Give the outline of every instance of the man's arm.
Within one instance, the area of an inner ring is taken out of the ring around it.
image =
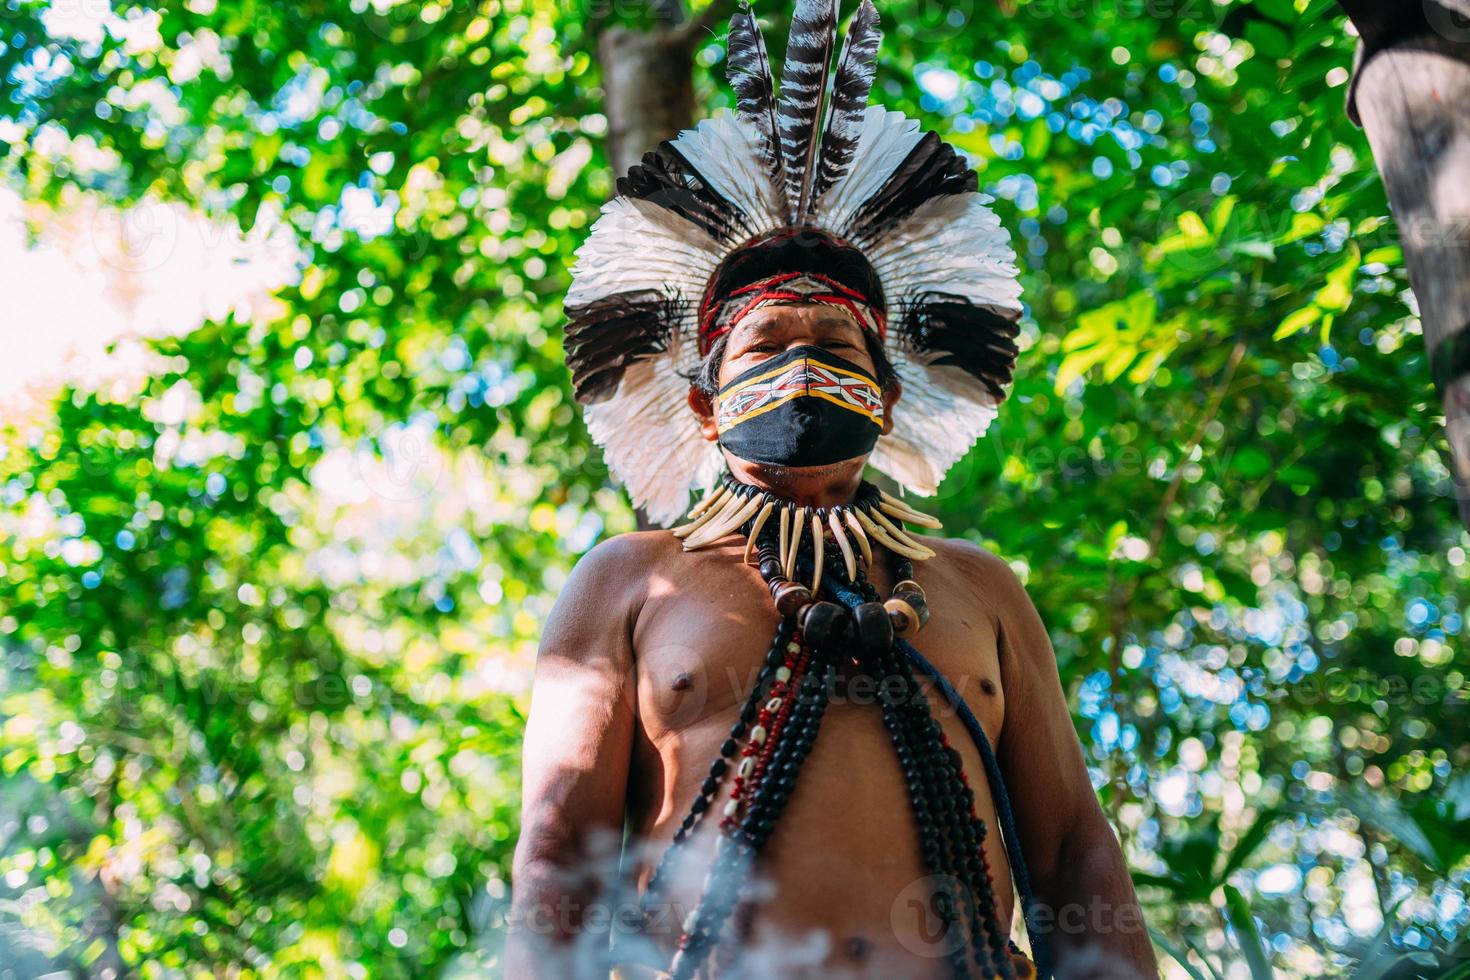
[[[511,925],[506,952],[506,977],[522,978],[582,976],[605,949],[621,837],[634,723],[634,665],[631,635],[640,599],[637,578],[625,572],[638,564],[635,545],[629,539],[613,539],[593,549],[576,564],[545,625],[532,688],[532,703],[524,737],[521,829],[513,866]]]
[[[1026,591],[1004,560],[979,551],[985,597],[996,620],[1006,711],[997,755],[1013,807],[1019,837],[1039,908],[1039,930],[1045,933],[1058,977],[1158,977],[1158,966],[1122,851],[1098,803],[1065,699],[1049,637]]]

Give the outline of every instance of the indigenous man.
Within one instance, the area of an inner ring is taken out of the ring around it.
[[[592,433],[637,504],[660,524],[678,521],[692,489],[707,489],[681,527],[613,538],[579,562],[546,626],[525,742],[522,835],[516,856],[507,977],[954,977],[1157,976],[1150,943],[1120,850],[1094,796],[1043,625],[1007,563],[967,542],[913,534],[938,523],[863,478],[868,465],[911,492],[927,495],[993,419],[1011,376],[1020,306],[1014,255],[969,166],[949,147],[898,113],[866,106],[880,34],[870,0],[859,6],[833,69],[836,0],[798,0],[778,101],[759,29],[747,6],[731,19],[728,62],[739,108],[664,143],[627,174],[581,251],[568,298],[568,363]],[[599,872],[595,852],[607,838],[622,842],[619,873]],[[1031,957],[1010,941],[1017,891]],[[628,916],[611,879],[633,885]]]

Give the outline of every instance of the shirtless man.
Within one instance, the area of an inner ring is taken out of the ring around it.
[[[567,299],[567,358],[591,434],[637,505],[656,523],[674,524],[695,488],[709,489],[681,528],[614,537],[579,561],[546,624],[524,744],[522,832],[515,858],[507,977],[1031,977],[1033,965],[1009,939],[1019,893],[1031,957],[1041,975],[1155,977],[1158,971],[1121,851],[1094,796],[1044,626],[1008,564],[966,541],[911,535],[904,525],[937,523],[862,478],[868,466],[918,494],[929,494],[992,420],[1012,377],[1020,305],[1014,255],[968,164],[932,133],[866,102],[878,40],[876,10],[862,0],[829,80],[837,17],[833,0],[796,0],[778,106],[757,25],[747,6],[731,18],[728,61],[738,109],[667,142],[626,175],[581,250]]]
[[[522,832],[513,875],[518,932],[511,945],[508,977],[570,976],[536,938],[566,943],[588,909],[609,901],[605,880],[568,885],[591,834],[622,835],[625,817],[635,838],[666,846],[730,727],[778,618],[757,569],[739,561],[745,540],[733,535],[715,548],[686,553],[666,530],[622,535],[598,545],[578,563],[546,624],[525,740]],[[1048,635],[1022,586],[1004,561],[966,541],[925,538],[940,554],[923,566],[923,583],[935,613],[922,634],[925,652],[973,707],[995,747],[1013,803],[1032,885],[1051,922],[1057,975],[1074,975],[1068,964],[1105,967],[1108,976],[1157,976],[1152,950],[1119,846],[1096,800],[1061,687]],[[902,904],[924,878],[898,762],[870,695],[855,690],[830,705],[804,774],[765,856],[769,883],[748,942],[797,946],[811,932],[829,939],[817,976],[938,977],[944,962],[894,925],[924,928]],[[875,366],[857,324],[822,307],[776,305],[747,317],[730,337],[718,375],[722,383],[779,352],[801,345],[823,346],[873,370]],[[815,507],[851,500],[867,457],[825,466],[779,470],[726,455],[734,476]],[[978,812],[989,828],[999,823],[978,753],[953,711],[936,714],[976,785]],[[997,833],[984,841],[994,879],[1008,883],[1011,869]],[[706,430],[713,426],[708,396],[692,388],[690,401]],[[695,903],[690,883],[669,905],[680,912]],[[1000,891],[1002,922],[1012,920],[1011,891]],[[891,584],[877,560],[872,574],[881,592]],[[679,915],[661,936],[672,949]],[[897,404],[901,392],[890,385],[887,405]]]

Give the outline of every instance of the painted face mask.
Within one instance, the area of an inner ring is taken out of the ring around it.
[[[735,456],[752,462],[789,466],[817,466],[854,458],[871,452],[883,428],[884,412],[881,390],[871,372],[818,346],[802,345],[788,350],[740,374],[718,391],[716,406],[719,444]]]

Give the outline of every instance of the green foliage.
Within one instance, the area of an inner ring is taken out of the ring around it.
[[[0,32],[0,170],[31,199],[64,211],[83,200],[176,200],[247,226],[277,212],[308,254],[275,308],[155,342],[157,369],[130,389],[65,390],[47,415],[11,425],[0,462],[0,958],[40,971],[130,966],[142,975],[424,976],[488,963],[515,830],[518,687],[548,605],[578,552],[634,522],[582,429],[561,361],[558,311],[574,249],[613,185],[604,157],[594,40],[609,21],[647,24],[643,6],[503,2],[115,5],[109,28],[90,35],[83,6],[9,0]],[[1352,45],[1328,0],[1087,4],[1042,0],[944,5],[891,0],[877,97],[922,118],[970,153],[1020,251],[1029,310],[1017,385],[995,429],[948,478],[932,507],[948,526],[1015,560],[1047,622],[1104,801],[1120,827],[1161,947],[1198,977],[1244,961],[1253,975],[1326,976],[1440,954],[1466,922],[1467,731],[1462,648],[1467,539],[1454,518],[1443,439],[1392,222],[1365,143],[1341,112]],[[715,40],[700,54],[697,88],[710,109],[727,103]],[[353,217],[362,195],[392,218],[375,230]],[[784,29],[780,4],[757,11]]]

